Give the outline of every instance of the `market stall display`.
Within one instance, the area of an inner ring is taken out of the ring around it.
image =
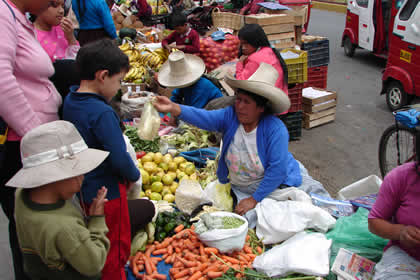
[[[207,71],[209,72],[221,65],[237,58],[239,49],[239,37],[229,34],[225,34],[225,39],[220,41],[215,41],[210,37],[200,39],[200,57],[205,61]]]

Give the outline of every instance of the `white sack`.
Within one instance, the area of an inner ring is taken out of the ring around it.
[[[300,232],[280,245],[275,246],[270,250],[255,258],[253,266],[257,271],[266,273],[269,277],[284,277],[290,274],[296,273],[300,273],[313,276],[325,276],[329,274],[329,268],[330,248],[333,241],[326,239],[325,235],[320,233],[312,233]]]
[[[140,198],[140,194],[142,190],[142,178],[140,174],[140,177],[137,182],[135,182],[133,186],[128,190],[127,195],[127,199],[132,200],[138,199]],[[133,147],[130,142],[129,138],[124,134],[123,135],[126,145],[126,149],[134,163],[137,167],[137,162],[136,153]]]
[[[308,203],[296,201],[277,201],[267,198],[256,206],[257,220],[256,233],[258,237],[263,239],[264,244],[273,244],[281,242],[291,237],[297,233],[310,228],[324,233],[334,227],[336,220],[326,211],[318,207]]]

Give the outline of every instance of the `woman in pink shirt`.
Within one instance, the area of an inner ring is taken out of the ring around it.
[[[378,280],[389,279],[401,279],[408,280],[420,279],[420,170],[420,153],[417,153],[417,162],[407,163],[392,170],[385,178],[380,189],[378,197],[372,209],[369,214],[369,228],[371,232],[390,241],[386,248],[381,260],[376,266],[376,270],[374,279]],[[420,136],[416,136],[416,150],[420,152]]]
[[[52,61],[66,59],[75,59],[78,51],[80,48],[79,44],[74,35],[74,29],[72,21],[65,17],[65,4],[64,0],[50,1],[48,9],[36,17],[34,24],[36,31],[37,38],[46,52],[47,52]]]
[[[47,9],[50,0],[0,0],[0,33],[2,37],[0,43],[0,117],[5,121],[9,128],[7,138],[4,163],[0,173],[0,200],[2,208],[9,220],[9,234],[15,273],[15,279],[28,279],[23,272],[22,259],[17,238],[13,214],[14,210],[14,189],[8,188],[3,185],[21,168],[20,149],[20,139],[30,130],[44,123],[57,120],[58,116],[57,111],[62,101],[54,86],[48,78],[55,72],[50,59],[37,40],[34,28],[30,21],[25,17],[26,12],[37,15]]]
[[[240,40],[240,56],[239,61],[236,66],[236,79],[246,80],[257,70],[262,62],[272,65],[279,73],[279,77],[275,85],[277,87],[283,90],[287,95],[288,91],[288,75],[287,66],[280,54],[275,48],[272,48],[264,31],[258,24],[247,24],[240,30],[238,35]]]

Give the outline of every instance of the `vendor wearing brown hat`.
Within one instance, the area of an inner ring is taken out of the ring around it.
[[[170,54],[167,62],[163,64],[158,74],[158,81],[162,86],[175,89],[172,92],[171,101],[180,104],[191,106],[198,108],[203,108],[212,100],[223,96],[222,92],[210,81],[206,78],[202,77],[205,71],[205,65],[202,59],[197,56],[185,53],[180,51],[177,51]]]
[[[268,197],[279,188],[300,186],[302,181],[299,165],[288,150],[288,143],[289,137],[287,129],[281,120],[272,114],[286,112],[290,106],[290,101],[287,95],[280,89],[275,86],[278,76],[278,72],[270,64],[262,63],[256,72],[247,80],[237,80],[231,76],[225,77],[226,81],[231,87],[236,89],[236,99],[234,105],[221,110],[207,111],[174,103],[165,97],[158,97],[155,106],[159,112],[169,112],[178,118],[205,130],[221,132],[223,136],[223,144],[217,172],[218,179],[222,184],[230,181],[233,190],[240,201],[234,211],[241,215],[245,215],[250,210],[254,209],[257,203]]]
[[[15,215],[17,232],[20,246],[23,254],[25,272],[32,279],[100,279],[100,273],[105,263],[110,243],[106,236],[108,229],[105,222],[104,207],[106,200],[107,189],[103,187],[99,190],[90,208],[89,218],[84,216],[79,205],[73,202],[74,195],[80,191],[84,174],[94,169],[105,160],[109,153],[88,147],[76,129],[71,123],[64,121],[55,121],[37,127],[26,134],[21,141],[21,151],[23,167],[6,185],[19,188],[16,193]]]

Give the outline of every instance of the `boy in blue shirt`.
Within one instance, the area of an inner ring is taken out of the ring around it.
[[[109,231],[107,236],[111,243],[110,250],[102,274],[102,279],[125,279],[124,266],[129,256],[130,250],[130,224],[126,191],[135,182],[140,179],[140,173],[127,152],[126,146],[120,126],[119,118],[108,103],[121,87],[121,81],[129,69],[129,59],[110,39],[104,39],[89,44],[81,48],[76,59],[76,63],[81,79],[80,88],[74,87],[64,101],[63,115],[64,119],[73,123],[85,141],[88,147],[106,151],[110,153],[107,159],[94,170],[85,175],[81,191],[80,199],[85,211],[89,208],[98,190],[105,185],[108,189],[107,199],[109,200],[105,207],[105,218]]]

